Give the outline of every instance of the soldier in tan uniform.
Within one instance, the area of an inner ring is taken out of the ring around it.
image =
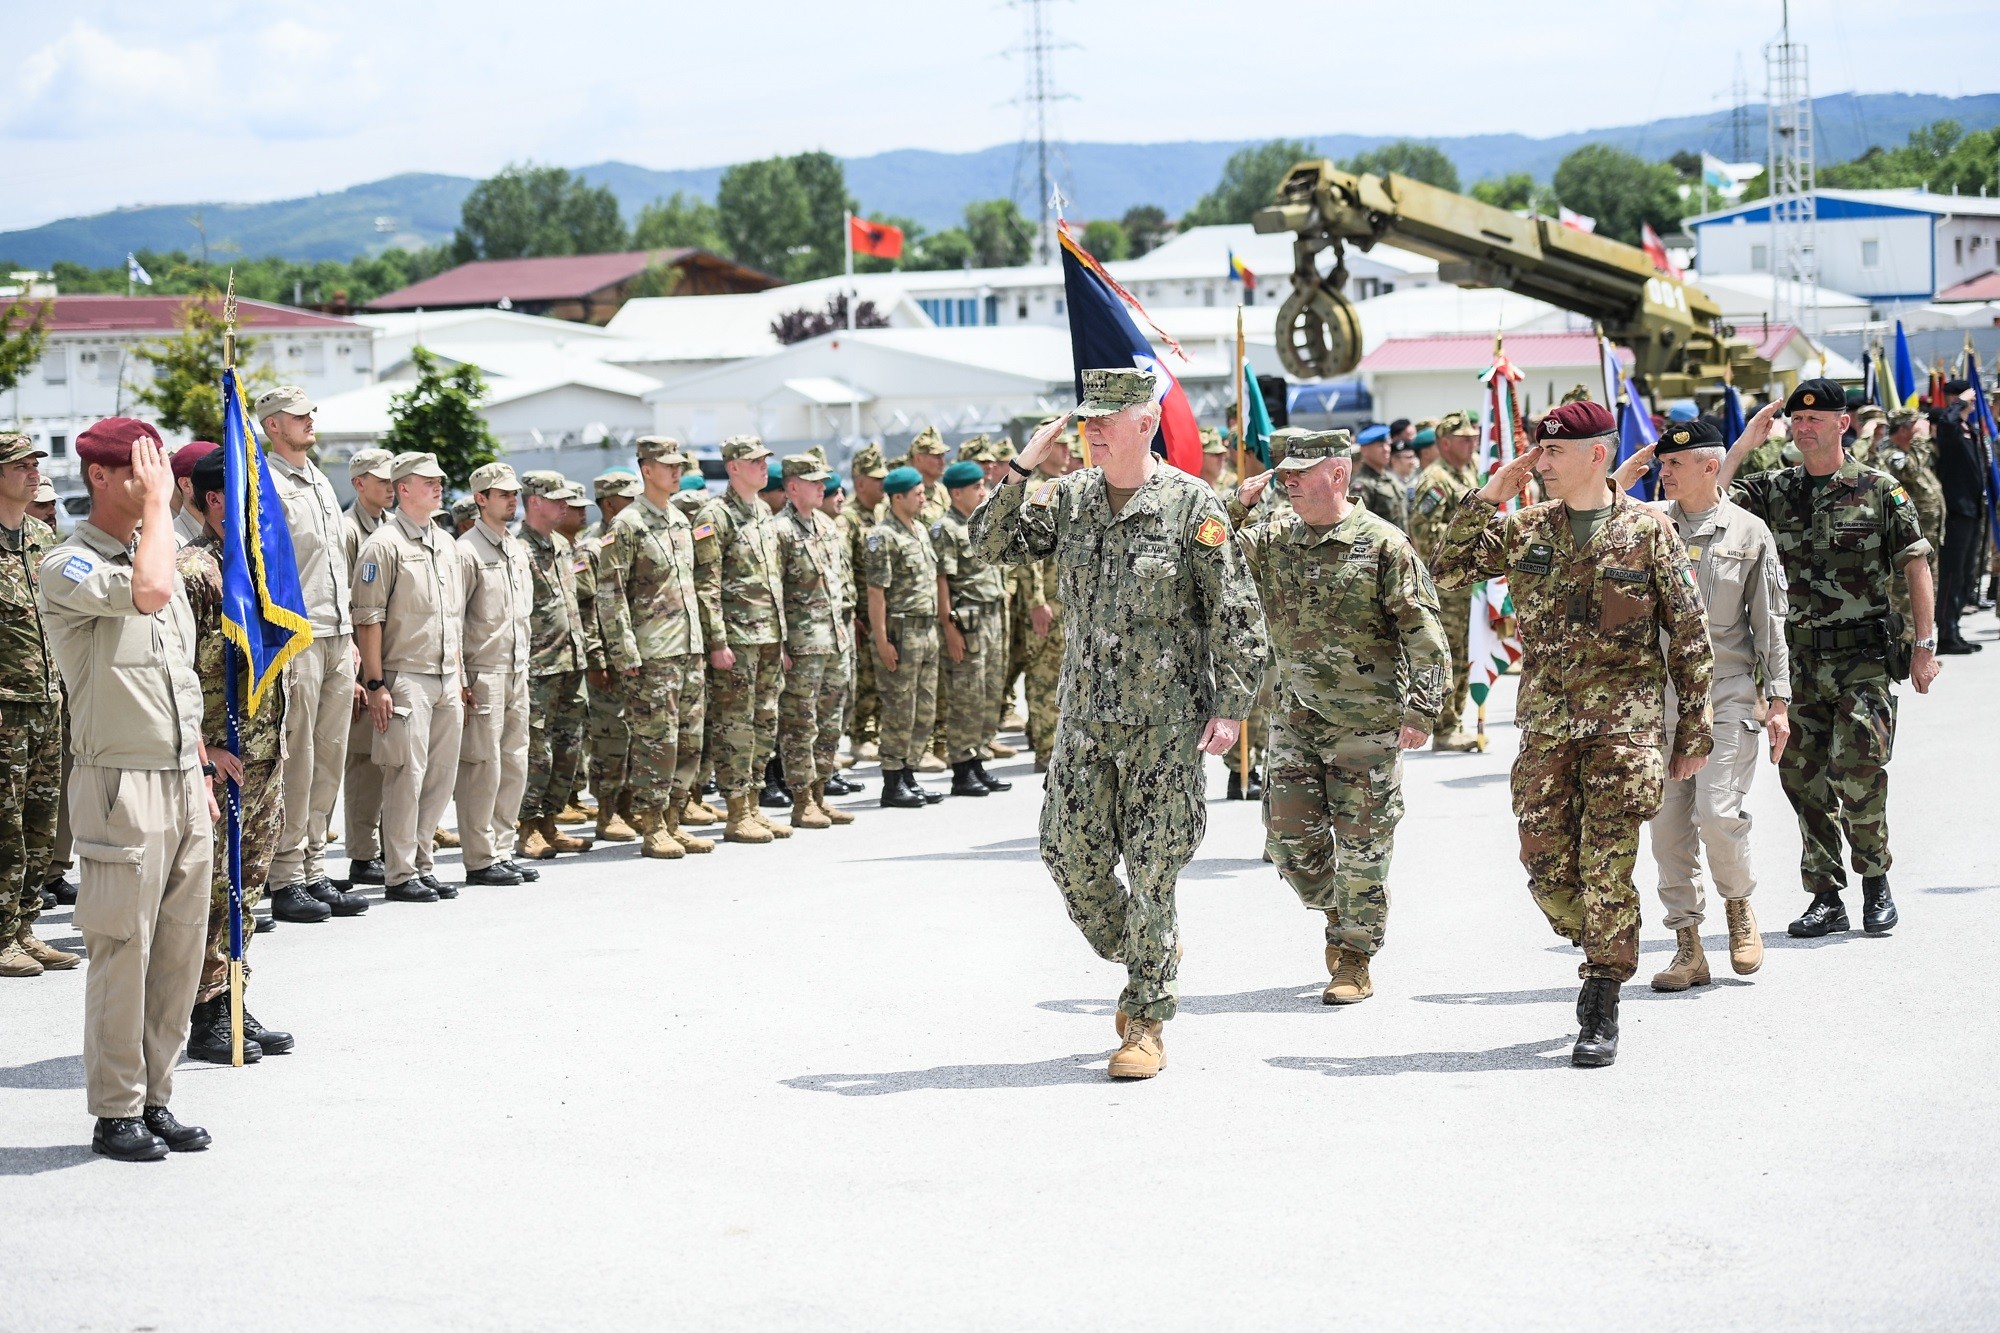
[[[372,758],[373,726],[358,679],[355,685],[343,783],[344,848],[350,860],[347,886],[384,884],[379,831],[382,803],[382,771]],[[354,584],[360,548],[386,518],[394,503],[394,490],[390,475],[391,452],[376,447],[357,450],[348,461],[355,498],[343,515],[341,538],[350,591]]]
[[[316,441],[312,403],[299,387],[283,386],[260,396],[253,411],[266,437],[265,454],[292,538],[300,586],[313,635],[312,645],[286,668],[285,828],[270,872],[272,916],[280,921],[317,921],[331,915],[352,916],[366,910],[366,899],[335,887],[324,872],[323,857],[332,811],[339,794],[355,697],[356,669],[341,509],[332,484],[309,456]]]
[[[391,464],[398,509],[361,547],[353,609],[373,734],[374,760],[383,768],[384,810],[382,824],[388,900],[431,903],[459,895],[433,874],[434,833],[453,793],[468,697],[463,671],[461,618],[465,607],[465,564],[455,544],[432,521],[442,500],[443,470],[429,452],[399,453]]]
[[[174,482],[154,427],[128,418],[112,418],[81,432],[74,445],[92,501],[92,515],[42,559],[38,603],[72,711],[73,823],[82,875],[74,918],[90,956],[85,995],[84,1070],[89,1111],[97,1120],[92,1150],[120,1160],[149,1160],[209,1145],[207,1131],[179,1124],[168,1108],[176,1065],[185,1046],[204,947],[216,806],[201,730],[202,692],[196,675],[194,619],[175,567],[170,497]]]
[[[1410,516],[1410,535],[1420,556],[1433,570],[1442,550],[1445,533],[1461,501],[1481,484],[1473,460],[1478,431],[1469,413],[1453,411],[1438,421],[1433,433],[1437,457],[1419,476]],[[1453,665],[1453,678],[1432,741],[1433,750],[1467,752],[1477,749],[1477,740],[1459,729],[1470,676],[1469,630],[1472,592],[1467,588],[1441,591],[1440,610]],[[1426,432],[1420,431],[1416,439],[1422,444]]]
[[[510,464],[495,461],[474,470],[469,481],[478,513],[475,525],[458,540],[467,582],[463,629],[464,670],[471,690],[454,791],[467,884],[509,886],[540,877],[538,871],[513,859],[515,836],[527,775],[530,619],[533,607],[532,577],[525,546],[506,529],[518,509],[520,484]]]

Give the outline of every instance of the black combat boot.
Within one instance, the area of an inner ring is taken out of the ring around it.
[[[762,808],[789,808],[793,803],[791,794],[785,783],[780,758],[774,754],[765,766],[763,786],[758,794],[758,805]]]
[[[1242,770],[1232,764],[1228,769],[1225,799],[1232,801],[1238,801],[1244,799],[1243,792],[1243,775]]]
[[[357,885],[371,885],[380,886],[386,883],[385,865],[382,859],[378,857],[361,860],[351,860],[349,870],[348,883],[350,888]]]
[[[1585,980],[1578,998],[1576,1010],[1580,1031],[1572,1051],[1572,1064],[1581,1067],[1604,1067],[1614,1063],[1617,1051],[1620,982],[1594,977]]]
[[[865,790],[865,784],[856,781],[839,772],[836,772],[824,782],[824,790],[827,795],[842,796],[855,794]]]
[[[1260,771],[1253,767],[1249,772],[1248,778],[1244,788],[1243,798],[1247,800],[1261,800],[1263,789]]]
[[[1899,919],[1886,874],[1863,877],[1864,898],[1863,921],[1865,932],[1871,934],[1885,933],[1897,925]]]
[[[1803,915],[1788,926],[1788,934],[1795,938],[1819,938],[1831,933],[1849,931],[1850,923],[1839,893],[1830,891],[1814,893],[1810,906]]]
[[[515,886],[524,882],[522,876],[504,861],[497,861],[485,867],[466,872],[465,883],[469,886]]]
[[[223,1065],[232,1065],[232,1030],[228,995],[225,994],[194,1006],[186,1049],[189,1058],[208,1063]],[[247,1023],[242,1060],[246,1066],[258,1062],[263,1054],[261,1047],[249,1037]]]
[[[350,917],[363,914],[369,909],[369,901],[364,895],[343,891],[328,878],[324,876],[305,885],[305,891],[316,900],[328,906],[335,917]]]
[[[270,1055],[289,1054],[295,1045],[292,1033],[265,1028],[246,1007],[243,1013],[243,1026],[246,1039],[246,1063],[248,1044],[254,1041],[263,1054]],[[222,1002],[226,1010],[227,1002],[226,997]]]
[[[97,1119],[91,1147],[93,1152],[121,1161],[148,1161],[164,1159],[169,1153],[168,1143],[156,1136],[139,1117],[112,1117]]]
[[[517,860],[512,857],[504,858],[499,864],[506,866],[520,876],[522,881],[526,883],[538,882],[541,877],[539,870],[528,864]]]
[[[983,760],[975,758],[970,761],[971,772],[991,791],[1003,791],[1010,790],[1013,784],[1009,781],[1005,781],[995,778],[984,769]]]
[[[202,1151],[211,1145],[212,1139],[204,1127],[181,1125],[168,1108],[161,1106],[148,1106],[144,1109],[143,1120],[145,1128],[166,1145],[169,1151],[176,1152]]]
[[[414,903],[431,903],[440,900],[437,892],[417,877],[401,883],[387,886],[384,895],[386,900]]]
[[[459,895],[458,886],[445,884],[431,872],[417,876],[417,882],[429,889],[441,900],[456,899]]]
[[[278,889],[270,898],[271,913],[275,920],[292,923],[313,923],[325,921],[333,915],[332,908],[309,894],[302,883],[294,883]]]
[[[74,905],[77,898],[77,885],[58,875],[49,886],[53,891],[58,905]]]
[[[927,804],[923,792],[915,786],[913,771],[908,769],[885,770],[880,801],[882,806],[890,808],[922,808]]]
[[[989,794],[989,789],[974,773],[971,761],[957,761],[952,766],[953,779],[949,794],[953,796],[984,797]]]

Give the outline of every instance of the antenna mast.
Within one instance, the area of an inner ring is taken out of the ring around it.
[[[1816,251],[1816,182],[1812,108],[1807,47],[1792,40],[1789,28],[1789,0],[1785,0],[1780,38],[1765,47],[1767,82],[1767,164],[1771,223],[1770,268],[1774,282],[1772,319],[1798,326],[1815,339],[1820,332]]]
[[[1010,0],[1012,6],[1025,11],[1023,41],[1012,52],[1028,58],[1024,91],[1015,101],[1027,111],[1024,138],[1016,167],[1015,196],[1029,195],[1029,214],[1036,219],[1036,253],[1039,263],[1053,263],[1056,247],[1049,202],[1058,186],[1050,159],[1061,151],[1052,141],[1052,103],[1063,100],[1074,100],[1055,85],[1052,67],[1052,53],[1070,44],[1058,42],[1051,30],[1046,13],[1047,0]],[[1030,137],[1034,148],[1036,180],[1034,189],[1023,191],[1021,177]]]

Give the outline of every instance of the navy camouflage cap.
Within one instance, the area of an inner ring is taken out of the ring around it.
[[[1149,404],[1154,401],[1158,381],[1151,372],[1133,367],[1086,369],[1081,372],[1083,396],[1074,414],[1079,417],[1099,417],[1113,415],[1133,407]]]

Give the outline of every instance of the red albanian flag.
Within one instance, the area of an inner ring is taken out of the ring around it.
[[[887,260],[896,260],[902,255],[905,235],[900,228],[884,223],[873,222],[856,216],[849,219],[851,244],[854,252]]]

